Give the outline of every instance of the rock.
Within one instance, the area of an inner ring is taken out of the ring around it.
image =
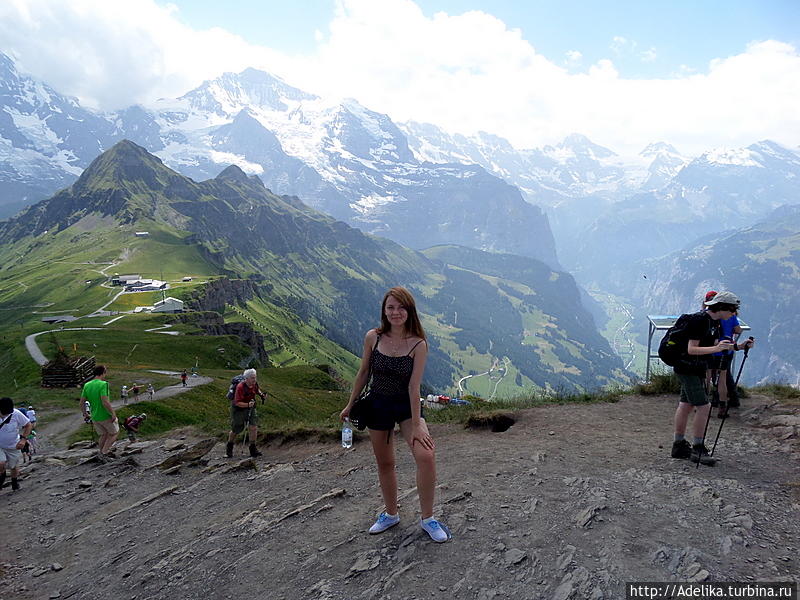
[[[575,522],[582,527],[590,527],[594,520],[602,520],[598,518],[599,512],[607,508],[607,506],[602,504],[599,504],[590,506],[578,513],[575,518]]]
[[[573,560],[576,549],[576,547],[571,545],[567,545],[563,554],[559,556],[556,562],[556,566],[559,571],[565,572]]]
[[[61,597],[61,595],[59,591],[54,591],[49,594],[49,599],[53,600]]]
[[[45,574],[50,570],[46,568],[40,568],[32,573],[32,577],[39,577]]]
[[[186,448],[186,443],[180,440],[169,439],[164,442],[163,448],[166,452],[172,452],[181,449]]]
[[[701,570],[695,575],[688,580],[694,582],[699,582],[706,581],[710,576],[710,574],[706,569]]]
[[[86,440],[82,441],[75,442],[69,446],[68,450],[79,449],[87,449],[95,446],[95,442]]]
[[[82,480],[78,483],[78,487],[83,489],[87,489],[92,487],[92,482],[87,480]]]
[[[376,551],[370,551],[359,557],[350,569],[348,576],[354,576],[359,574],[376,568],[380,562],[380,557]]]
[[[527,553],[519,549],[515,548],[511,548],[505,552],[504,559],[507,566],[512,566],[520,563],[527,558]]]
[[[173,467],[178,464],[194,461],[199,459],[212,450],[217,443],[215,439],[210,438],[202,440],[188,449],[168,457],[163,461],[154,466],[163,470]]]
[[[183,465],[176,465],[176,466],[163,470],[163,474],[167,475],[176,474],[181,470],[182,466]]]
[[[552,597],[552,600],[567,600],[572,594],[573,590],[573,586],[571,581],[565,581],[557,587]]]
[[[56,562],[52,564],[50,568],[54,571],[59,571],[63,569],[63,567],[60,563]]]
[[[722,555],[726,555],[730,553],[733,541],[730,536],[723,536],[720,540],[720,547]]]
[[[46,465],[50,465],[62,467],[68,466],[66,462],[56,458],[48,457],[43,460]]]
[[[135,442],[131,443],[126,446],[125,450],[128,451],[144,450],[148,448],[158,444],[160,442],[153,440],[143,441]]]

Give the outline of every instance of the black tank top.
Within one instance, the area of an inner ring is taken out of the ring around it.
[[[408,354],[403,356],[389,356],[380,352],[377,348],[380,338],[380,334],[371,356],[372,382],[369,390],[382,395],[407,397],[408,387],[413,370],[414,360],[410,353],[424,340],[421,340],[410,349]]]

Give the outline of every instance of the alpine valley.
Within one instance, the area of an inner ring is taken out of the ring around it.
[[[522,387],[555,390],[589,389],[627,380],[623,367],[580,302],[580,293],[572,277],[534,258],[481,251],[453,245],[434,247],[422,253],[362,232],[306,206],[295,197],[273,195],[258,177],[246,175],[238,166],[230,166],[213,179],[198,183],[164,166],[160,159],[130,141],[121,141],[94,160],[73,185],[0,224],[2,325],[45,329],[30,307],[40,306],[38,313],[58,314],[66,309],[84,316],[103,305],[114,311],[136,293],[115,297],[117,289],[107,287],[108,275],[98,265],[178,281],[188,274],[194,279],[169,291],[199,310],[186,314],[187,324],[201,328],[208,310],[253,329],[258,335],[247,335],[266,350],[266,360],[277,365],[328,364],[344,376],[353,376],[365,332],[378,323],[380,300],[385,289],[401,283],[414,291],[432,342],[425,383],[435,389],[451,389],[460,378],[493,369],[496,376],[470,388],[474,392],[513,395]],[[244,355],[243,365],[258,359],[258,352]]]
[[[112,112],[94,111],[19,71],[12,59],[0,53],[0,218],[35,205],[0,226],[0,303],[7,308],[52,303],[47,310],[69,309],[109,297],[89,262],[115,263],[114,269],[158,277],[160,272],[202,274],[212,285],[188,285],[175,293],[255,329],[272,363],[323,362],[352,374],[364,331],[375,324],[374,306],[386,287],[400,283],[415,289],[433,340],[427,383],[443,388],[477,372],[502,373],[497,393],[512,394],[524,387],[585,389],[628,379],[621,363],[603,337],[637,347],[634,365],[641,367],[645,312],[693,311],[706,286],[729,288],[742,294],[744,321],[751,321],[764,356],[751,359],[744,381],[800,378],[800,362],[772,336],[787,327],[786,311],[777,310],[768,285],[749,285],[738,274],[763,272],[762,265],[796,266],[797,239],[779,227],[775,217],[799,203],[800,155],[767,139],[739,149],[711,149],[694,158],[663,142],[652,143],[637,156],[628,159],[575,133],[556,145],[520,150],[490,132],[467,136],[447,132],[432,124],[398,123],[351,100],[318,98],[260,70],[224,74],[178,97]],[[758,235],[757,249],[712,253],[713,247]],[[6,324],[30,318],[13,308],[0,314]],[[630,307],[633,320],[622,327],[616,300]],[[489,394],[495,386],[475,379],[470,390]],[[779,282],[785,292],[798,291],[795,278]],[[82,278],[93,283],[79,295],[74,282]],[[604,304],[591,299],[565,270]],[[779,261],[764,249],[782,247]],[[74,263],[67,278],[59,261]],[[146,240],[133,236],[138,229],[151,232]]]

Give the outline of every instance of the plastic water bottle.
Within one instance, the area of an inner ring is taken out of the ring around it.
[[[345,419],[342,428],[342,448],[351,448],[353,443],[353,434],[351,426],[349,419]]]

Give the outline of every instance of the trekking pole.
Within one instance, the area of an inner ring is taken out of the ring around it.
[[[741,364],[738,371],[737,376],[734,383],[734,389],[738,388],[738,383],[745,363],[748,357],[750,346],[746,344],[744,351],[744,356]],[[718,430],[712,450],[710,454],[712,457],[716,447],[725,421],[728,415],[728,411],[726,407]],[[754,338],[750,337],[749,339],[751,340]]]
[[[249,438],[249,431],[250,423],[252,412],[252,406],[248,410],[247,418],[245,424],[245,430],[243,438],[243,444],[241,450],[241,455],[245,455],[245,450],[247,446],[247,442]]]

